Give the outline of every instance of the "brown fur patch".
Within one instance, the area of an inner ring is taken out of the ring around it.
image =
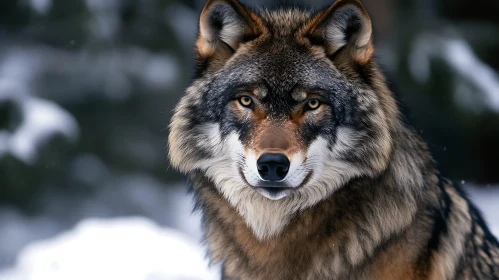
[[[291,158],[294,153],[301,152],[304,150],[303,144],[304,144],[298,132],[298,126],[292,122],[288,121],[284,123],[273,123],[266,119],[254,124],[255,130],[249,132],[252,136],[246,144],[246,146],[254,150],[257,158],[264,153],[282,153]]]

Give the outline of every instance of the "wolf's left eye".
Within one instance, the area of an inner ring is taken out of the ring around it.
[[[248,96],[242,96],[238,99],[240,104],[244,107],[249,107],[247,108],[251,107],[251,106],[253,102],[252,98]]]
[[[321,103],[318,99],[310,99],[307,103],[307,109],[312,110],[314,110],[320,107]]]

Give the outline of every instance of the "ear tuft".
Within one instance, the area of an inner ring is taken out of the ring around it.
[[[261,34],[261,24],[256,16],[247,8],[235,0],[208,0],[200,16],[199,29],[199,36],[196,43],[198,54],[202,57],[209,57],[215,55],[220,55],[226,58],[236,51],[240,44],[251,39],[255,38]]]
[[[346,48],[346,58],[362,64],[366,63],[372,57],[374,50],[372,40],[372,28],[371,21],[366,11],[359,0],[337,0],[333,5],[316,15],[305,29],[305,36],[314,44],[323,44],[326,50],[327,55],[331,57],[335,57]]]

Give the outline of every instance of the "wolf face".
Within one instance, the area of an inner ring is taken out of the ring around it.
[[[316,14],[296,10],[264,11],[256,13],[234,0],[214,0],[207,3],[201,15],[197,45],[198,65],[195,79],[176,108],[170,127],[169,151],[172,164],[186,174],[201,172],[212,181],[220,193],[237,209],[257,235],[262,238],[276,234],[294,212],[310,207],[333,193],[354,178],[366,176],[374,178],[386,169],[392,148],[390,131],[391,123],[396,119],[392,97],[384,94],[385,90],[371,57],[373,52],[370,20],[360,2],[354,0],[338,1],[327,9]]]

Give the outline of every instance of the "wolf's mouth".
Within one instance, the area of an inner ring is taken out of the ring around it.
[[[259,188],[266,192],[270,194],[276,195],[282,192],[287,190],[291,190],[291,188],[283,187],[263,187]]]
[[[295,188],[285,187],[255,187],[256,190],[261,194],[267,198],[273,200],[278,200],[283,198],[287,196],[293,192]]]
[[[269,199],[274,200],[278,200],[290,195],[291,194],[301,188],[309,182],[313,174],[313,171],[310,171],[306,176],[300,185],[296,187],[290,186],[283,182],[270,182],[266,181],[260,182],[256,185],[253,185],[248,182],[242,168],[239,168],[239,173],[243,181],[249,186],[260,193],[263,196]]]

